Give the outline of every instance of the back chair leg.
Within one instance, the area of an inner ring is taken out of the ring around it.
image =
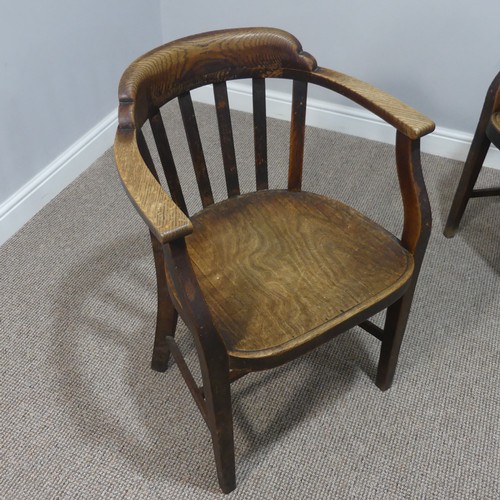
[[[151,241],[153,249],[155,264],[157,284],[157,313],[155,337],[152,357],[151,368],[156,371],[163,372],[167,370],[170,353],[166,339],[167,336],[174,337],[178,316],[178,314],[172,303],[168,292],[164,259],[161,245],[155,237],[151,234]]]
[[[410,311],[414,290],[414,286],[410,284],[410,289],[396,302],[387,308],[384,330],[385,339],[382,342],[376,379],[376,385],[383,391],[389,389],[392,384],[397,364],[400,350]]]
[[[491,142],[486,135],[486,124],[480,122],[476,130],[463,170],[451,207],[444,231],[444,235],[449,238],[453,237],[457,230],[469,200],[483,164]]]
[[[211,433],[213,447],[219,484],[224,493],[228,493],[234,490],[236,486],[234,442],[232,410],[230,386],[229,371],[227,373],[213,374],[209,377],[204,377],[204,381],[210,377],[208,391],[205,385],[204,391],[206,396],[208,425]]]

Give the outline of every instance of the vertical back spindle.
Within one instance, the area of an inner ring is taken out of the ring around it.
[[[202,203],[204,208],[214,203],[214,201],[202,146],[191,97],[189,93],[185,93],[178,98],[180,108],[194,169]]]
[[[252,82],[253,88],[253,109],[254,131],[255,158],[256,178],[256,186],[258,190],[268,189],[268,171],[267,148],[266,102],[265,79],[261,78],[254,78]]]
[[[233,197],[240,194],[239,184],[233,135],[232,130],[227,90],[226,82],[220,82],[213,85],[219,131],[225,175],[228,197]]]
[[[151,155],[146,141],[143,133],[141,129],[138,129],[136,132],[137,142],[139,151],[145,163],[149,170],[156,180],[159,183],[159,178]]]
[[[305,125],[307,94],[307,82],[295,80],[293,81],[292,109],[290,139],[290,153],[289,164],[288,187],[290,191],[301,191],[305,132]]]
[[[160,159],[172,199],[188,217],[188,213],[178,175],[171,150],[162,118],[159,110],[157,110],[155,114],[151,116],[149,120]]]

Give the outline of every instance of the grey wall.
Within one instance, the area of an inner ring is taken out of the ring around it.
[[[0,0],[1,9],[0,26],[0,115],[2,119],[0,138],[0,203],[10,196],[113,110],[117,103],[117,86],[120,75],[131,60],[161,42],[160,8],[158,0],[139,2],[132,0],[46,0],[38,2],[23,0],[14,1]]]
[[[306,50],[315,56],[320,64],[361,78],[399,97],[434,119],[439,126],[470,133],[474,130],[487,87],[500,68],[500,31],[498,27],[500,16],[500,0],[494,0],[291,0],[287,1],[255,0],[248,2],[237,2],[226,0],[176,2],[172,0],[161,0],[163,35],[165,41],[196,32],[227,27],[264,25],[283,28],[295,34]]]
[[[117,82],[125,66],[135,57],[162,42],[195,32],[234,26],[264,25],[280,27],[291,31],[302,41],[304,48],[316,56],[320,64],[360,77],[396,95],[430,116],[441,126],[466,132],[473,132],[486,87],[500,68],[500,33],[496,24],[500,16],[500,2],[496,0],[377,0],[307,0],[236,2],[232,0],[189,0],[185,2],[170,0],[151,0],[144,2],[129,0],[45,0],[41,2],[0,0],[0,115],[3,121],[0,137],[0,204],[8,198],[115,108]]]

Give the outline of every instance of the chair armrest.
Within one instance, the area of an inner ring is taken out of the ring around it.
[[[122,182],[129,197],[141,216],[157,239],[163,244],[190,234],[193,228],[190,220],[180,209],[167,194],[149,171],[138,149],[136,139],[136,131],[132,129],[119,129],[116,135],[114,149],[116,164]]]
[[[347,75],[329,69],[318,67],[314,72],[310,73],[308,80],[343,95],[372,112],[397,129],[401,133],[413,140],[417,139],[433,131],[436,125],[428,118],[389,94],[376,88],[369,84]]]

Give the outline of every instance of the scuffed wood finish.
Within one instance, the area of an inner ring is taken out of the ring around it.
[[[160,107],[171,99],[200,86],[236,78],[271,77],[281,77],[284,68],[290,68],[306,71],[314,70],[317,65],[314,57],[302,51],[301,43],[292,35],[282,30],[270,28],[242,28],[237,29],[214,31],[180,39],[153,50],[133,62],[123,74],[119,87],[119,99],[122,104],[133,103],[140,104],[136,109],[131,109],[125,125],[125,116],[121,126],[132,127],[140,127],[146,119],[149,107]]]
[[[467,158],[464,165],[461,177],[454,196],[444,231],[444,235],[449,238],[454,236],[458,228],[470,198],[496,195],[500,192],[500,188],[474,189],[477,180],[491,143],[500,149],[500,71],[491,83],[485,97],[484,103]]]
[[[247,359],[246,367],[255,358],[259,367],[265,366],[264,358],[270,358],[270,364],[276,363],[274,357],[297,348],[403,288],[413,274],[413,258],[390,233],[346,205],[320,196],[302,192],[276,191],[262,191],[214,205],[193,217],[194,232],[186,240],[196,274],[213,319],[231,357]]]
[[[296,357],[358,324],[381,342],[376,384],[384,391],[391,386],[419,272],[430,233],[431,221],[430,208],[420,166],[419,138],[433,130],[434,123],[390,95],[352,77],[317,66],[315,59],[303,51],[297,39],[288,33],[270,28],[244,28],[200,34],[172,42],[139,57],[125,72],[120,83],[119,125],[115,142],[115,156],[120,177],[131,200],[150,228],[158,286],[158,312],[152,367],[163,372],[171,352],[210,431],[220,487],[226,494],[236,487],[230,383],[253,371],[275,367]],[[302,191],[302,169],[315,167],[303,165],[307,92],[310,84],[316,84],[344,95],[381,117],[396,128],[396,163],[404,210],[404,227],[400,240],[355,210],[335,200]],[[292,79],[293,85],[289,156],[288,190],[268,190],[268,167],[266,105],[266,78]],[[226,84],[227,79],[252,78],[256,193],[241,195]],[[190,91],[204,84],[213,84],[223,164],[229,199],[215,204]],[[188,219],[184,196],[160,112],[160,106],[177,97],[204,210]],[[203,385],[198,387],[173,337],[178,313],[192,333],[200,364]],[[163,190],[141,127],[149,120],[172,200]],[[384,329],[373,324],[368,318],[387,308]],[[497,127],[496,116],[491,127]]]

